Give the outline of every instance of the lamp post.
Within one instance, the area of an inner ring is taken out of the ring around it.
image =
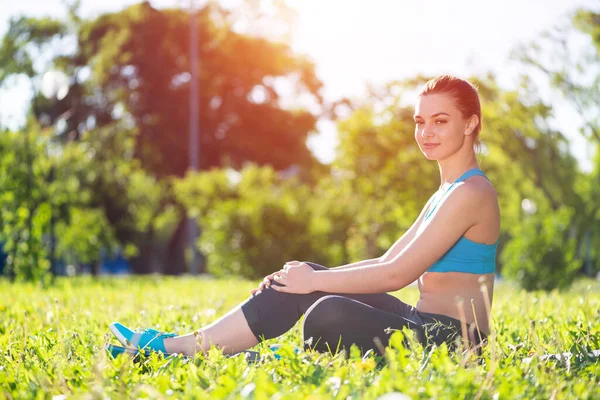
[[[198,13],[193,0],[190,0],[189,6],[190,10],[190,46],[189,50],[190,56],[190,84],[189,137],[189,171],[199,171],[199,88],[198,79],[199,65],[198,44],[199,46],[197,19]],[[188,217],[188,225],[189,247],[191,251],[191,257],[189,269],[190,274],[195,275],[201,273],[200,262],[200,257],[197,248],[197,240],[199,233],[198,225],[196,217]]]
[[[52,112],[54,119],[56,116],[56,101],[60,101],[66,97],[69,91],[69,82],[68,78],[63,72],[56,70],[50,70],[44,74],[42,81],[41,92],[43,96],[53,101]],[[55,220],[54,211],[52,206],[52,202],[50,202],[51,211],[50,224],[50,269],[52,276],[56,276],[55,247],[56,249],[55,230]],[[55,169],[53,164],[51,167],[49,178],[49,183],[54,182]]]
[[[584,246],[585,250],[584,261],[584,273],[588,276],[592,276],[591,259],[591,233],[589,229],[585,231],[584,238]]]

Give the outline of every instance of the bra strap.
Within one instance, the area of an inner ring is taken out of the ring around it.
[[[463,181],[474,175],[479,175],[484,177],[489,180],[485,174],[481,169],[477,168],[473,168],[473,169],[468,170],[462,174],[459,178],[454,181],[453,184],[459,182]]]
[[[456,183],[464,181],[470,177],[475,175],[479,175],[484,177],[489,180],[485,174],[481,169],[477,168],[473,168],[465,172],[458,178],[436,199],[435,204],[430,205],[429,209],[426,213],[425,218],[429,217],[437,207],[438,204],[441,200],[452,188]]]

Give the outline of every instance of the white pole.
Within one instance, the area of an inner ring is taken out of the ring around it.
[[[198,77],[199,67],[198,44],[198,32],[197,21],[198,13],[194,6],[194,1],[190,0],[190,73],[191,77],[190,86],[190,116],[189,124],[190,128],[189,145],[189,171],[199,171],[199,90]],[[188,222],[189,244],[191,252],[191,259],[189,269],[190,274],[195,275],[200,274],[199,256],[197,248],[198,230],[197,218],[189,218]]]

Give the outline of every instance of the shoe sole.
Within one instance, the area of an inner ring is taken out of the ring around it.
[[[114,345],[106,344],[105,348],[110,355],[115,359],[121,354],[125,354],[134,358],[136,360],[141,353],[146,357],[149,357],[151,354],[151,352],[146,350],[140,351],[125,347]],[[165,357],[167,356],[169,355],[165,355]]]
[[[128,341],[119,331],[114,323],[113,323],[109,325],[109,329],[117,339],[123,346],[128,346],[129,342]]]
[[[120,354],[125,354],[133,358],[134,361],[139,361],[139,357],[142,353],[145,357],[149,357],[154,352],[147,350],[143,350],[141,351],[126,347],[119,346],[115,345],[107,344],[106,343],[105,348],[109,355],[115,360]],[[250,363],[258,362],[260,358],[260,353],[256,351],[247,350],[242,352],[228,355],[226,355],[227,358],[243,354],[245,359]],[[184,359],[189,359],[190,357],[181,355],[174,353],[167,353],[157,352],[165,358],[172,356],[177,357],[181,356]]]

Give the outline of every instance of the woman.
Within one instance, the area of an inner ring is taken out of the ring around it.
[[[216,345],[227,354],[236,353],[254,346],[261,341],[279,336],[288,330],[305,314],[303,329],[305,346],[321,351],[335,350],[356,344],[364,351],[371,349],[378,351],[388,343],[391,332],[406,327],[413,330],[423,343],[448,343],[452,348],[457,337],[466,343],[477,344],[483,342],[489,331],[489,311],[492,300],[496,252],[500,227],[500,215],[496,191],[478,165],[475,152],[481,127],[481,108],[477,91],[468,81],[445,75],[430,80],[419,95],[415,110],[415,138],[420,149],[427,159],[438,161],[441,180],[440,188],[429,200],[412,226],[383,256],[330,269],[310,262],[289,261],[281,270],[267,276],[250,298],[215,322],[192,333],[180,337],[151,330],[134,332],[118,323],[111,324],[110,329],[123,344],[170,353],[194,354]],[[403,288],[418,279],[420,298],[415,308],[386,293]]]

